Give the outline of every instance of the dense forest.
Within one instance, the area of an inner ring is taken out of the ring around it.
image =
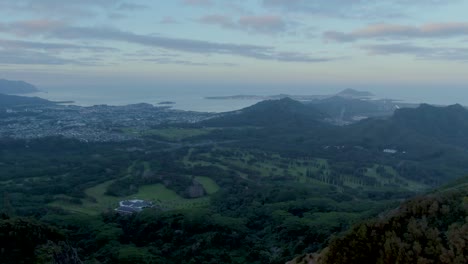
[[[39,220],[47,228],[56,229],[63,237],[51,239],[51,243],[69,245],[83,261],[103,263],[133,263],[143,261],[150,263],[176,263],[190,259],[195,263],[281,263],[302,252],[317,251],[332,233],[344,231],[353,221],[373,215],[394,205],[399,199],[410,196],[414,191],[402,187],[394,190],[385,186],[386,192],[381,194],[363,183],[361,192],[355,192],[352,188],[315,179],[313,174],[330,169],[330,165],[318,160],[296,160],[262,152],[205,147],[146,153],[143,149],[165,148],[158,143],[141,145],[142,151],[132,151],[136,144],[86,144],[70,140],[52,138],[25,142],[2,140],[2,183],[4,223],[33,221],[22,217],[32,217]],[[120,215],[113,210],[120,199],[143,196],[155,197],[158,206],[135,215]],[[201,197],[191,197],[188,191],[197,180],[203,184],[204,191]],[[30,252],[21,254],[33,259],[38,250],[34,248],[20,249]],[[265,166],[274,166],[271,160],[277,158],[277,166],[266,170]],[[11,258],[11,263],[18,263],[14,256],[4,256],[4,260]],[[10,234],[11,225],[6,225],[4,234]],[[169,198],[164,195],[168,190],[172,191]],[[48,237],[49,233],[40,236]]]
[[[456,184],[434,193],[412,199],[376,219],[369,220],[356,225],[342,236],[336,237],[330,242],[329,246],[319,254],[313,255],[303,255],[290,262],[290,264],[306,263],[312,260],[316,263],[380,263],[384,264],[397,263],[468,263],[468,257],[468,187],[468,177]]]
[[[437,253],[445,256],[443,261],[460,261],[460,237],[465,233],[466,201],[466,186],[463,181],[453,183],[451,189],[401,204],[405,200],[451,182],[468,173],[468,155],[463,147],[466,140],[464,122],[468,122],[466,110],[457,106],[442,108],[427,106],[399,111],[390,118],[373,118],[345,126],[330,125],[327,114],[289,99],[261,103],[250,108],[197,124],[163,125],[151,127],[141,139],[118,142],[87,142],[57,137],[33,139],[0,138],[0,191],[2,195],[0,233],[2,242],[0,254],[3,263],[282,263],[307,253],[322,251],[319,259],[325,263],[377,263],[382,258],[396,260],[432,259]],[[135,214],[122,214],[115,210],[122,200],[141,199],[150,201],[153,206]],[[420,248],[419,255],[395,257],[394,253]],[[418,235],[426,228],[436,231],[420,236],[429,236],[424,244],[417,245]],[[457,133],[446,128],[444,120],[457,120]],[[351,255],[352,248],[346,245],[354,245],[363,250]],[[268,122],[272,117],[278,118],[276,123]],[[378,253],[369,255],[365,249]],[[387,245],[388,250],[378,249]],[[380,216],[379,220],[368,220]]]

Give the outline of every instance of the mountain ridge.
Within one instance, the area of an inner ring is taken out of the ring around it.
[[[370,92],[364,91],[359,91],[354,89],[348,88],[336,94],[336,96],[346,97],[351,98],[368,98],[376,96]]]
[[[287,97],[279,100],[269,100],[263,101],[249,107],[236,111],[229,112],[220,117],[208,120],[203,122],[203,125],[210,126],[224,126],[222,127],[247,126],[274,127],[283,126],[293,126],[306,127],[323,123],[328,116],[319,111],[312,106],[307,105]]]
[[[13,95],[9,95],[0,93],[0,108],[5,107],[27,106],[48,105],[57,103],[42,98],[36,97],[32,97]]]
[[[37,92],[40,90],[35,86],[29,83],[22,81],[15,80],[15,81],[12,80],[0,79],[0,93],[7,94],[25,94]]]

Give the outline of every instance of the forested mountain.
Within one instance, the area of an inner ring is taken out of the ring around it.
[[[398,208],[376,218],[356,225],[344,235],[334,238],[328,247],[319,254],[300,256],[289,264],[311,263],[324,264],[371,263],[391,264],[396,263],[435,263],[458,264],[468,263],[468,181],[466,177],[453,184],[434,193],[412,199],[404,203]]]
[[[468,35],[468,0],[87,0],[0,0],[0,264],[468,264]]]
[[[348,88],[338,93],[337,94],[336,96],[348,98],[357,98],[355,99],[364,98],[369,98],[375,96],[371,93],[366,91],[360,91],[353,89]]]
[[[444,107],[438,107],[424,104],[416,108],[407,108],[397,109],[393,115],[386,117],[380,117],[369,118],[347,126],[337,126],[325,125],[331,121],[330,116],[337,116],[340,109],[349,108],[350,114],[368,112],[379,113],[381,107],[365,101],[337,97],[329,99],[321,100],[320,103],[306,104],[287,98],[279,100],[264,101],[250,107],[203,122],[202,125],[216,127],[242,127],[249,126],[259,128],[269,128],[268,137],[289,137],[293,135],[282,130],[271,130],[271,128],[282,128],[300,132],[306,142],[313,138],[319,137],[321,142],[328,144],[339,144],[354,143],[366,146],[396,148],[404,149],[411,145],[428,144],[446,144],[456,147],[468,147],[468,110],[459,105],[455,105]],[[260,129],[258,133],[262,133]]]
[[[23,94],[37,92],[38,90],[35,86],[26,82],[22,81],[14,81],[2,79],[0,79],[0,93],[7,94]]]
[[[325,157],[342,162],[357,162],[361,164],[372,162],[388,164],[398,168],[405,177],[422,180],[431,185],[438,185],[467,170],[464,164],[468,164],[468,156],[466,150],[468,139],[468,133],[463,133],[468,118],[463,107],[459,106],[438,107],[423,105],[417,108],[409,108],[397,110],[393,116],[381,118],[369,118],[348,126],[336,126],[323,122],[311,121],[312,126],[304,126],[304,122],[291,122],[292,118],[289,111],[288,117],[272,109],[266,113],[260,110],[265,106],[272,106],[280,102],[295,106],[295,116],[305,117],[312,113],[313,118],[307,120],[316,120],[315,117],[323,115],[318,113],[316,109],[302,106],[300,102],[289,100],[283,101],[270,101],[258,104],[242,111],[237,115],[227,115],[217,119],[209,120],[207,124],[211,122],[213,126],[220,126],[219,120],[231,127],[242,127],[245,123],[254,128],[244,128],[240,130],[216,130],[208,135],[200,136],[205,139],[214,138],[235,141],[236,147],[257,148],[277,152],[293,156],[311,155]],[[454,122],[452,126],[444,121]]]
[[[368,100],[356,99],[351,97],[336,96],[319,100],[313,100],[306,103],[313,105],[315,108],[333,118],[336,124],[343,125],[353,123],[369,117],[384,116],[391,116],[398,107],[396,103],[390,100]]]
[[[0,108],[10,107],[23,106],[32,106],[43,105],[52,104],[55,103],[38,97],[29,97],[12,95],[2,94],[0,92]]]
[[[118,141],[93,141],[56,137],[20,138],[5,136],[0,139],[0,212],[4,213],[0,222],[0,235],[7,241],[28,241],[23,234],[31,232],[35,242],[6,244],[1,259],[8,263],[32,263],[45,259],[53,263],[68,263],[60,260],[90,263],[226,263],[281,264],[302,253],[319,251],[328,246],[333,249],[330,238],[339,236],[353,225],[396,207],[404,200],[430,190],[468,173],[468,154],[463,146],[451,141],[443,141],[445,119],[464,123],[465,115],[460,106],[442,108],[423,106],[419,108],[399,110],[394,116],[367,119],[351,125],[337,126],[314,106],[287,99],[265,102],[200,123],[137,125],[131,118],[126,123],[104,123],[115,133],[138,135],[128,140]],[[0,116],[3,126],[25,126],[36,132],[35,127],[23,120],[34,106]],[[120,203],[130,199],[143,199],[153,205],[138,213],[124,214],[116,210]],[[52,128],[62,119],[68,118],[66,110],[59,118],[37,116],[37,120]],[[395,239],[414,246],[404,235],[395,231]],[[419,130],[419,126],[435,125],[443,132],[427,132],[431,127]],[[436,224],[441,233],[452,234],[451,227]],[[412,225],[411,214],[400,219],[404,225]],[[447,203],[458,216],[458,204]],[[452,183],[451,188],[465,186],[463,181]],[[448,251],[435,251],[450,255],[450,244],[443,244]],[[66,128],[66,132],[77,133],[72,126]],[[374,244],[379,245],[381,237],[375,236]],[[428,219],[438,219],[441,213],[437,214]],[[391,221],[384,225],[393,228]]]
[[[323,122],[327,116],[314,108],[313,106],[307,105],[289,98],[285,98],[277,100],[266,100],[249,107],[236,111],[228,113],[221,117],[213,119],[203,122],[203,124],[209,126],[228,127],[243,126],[266,127],[311,127]]]
[[[10,218],[5,215],[0,215],[0,255],[1,263],[7,264],[28,263],[78,264],[82,263],[79,258],[75,249],[66,243],[66,235],[58,229],[47,224],[39,222],[35,220],[26,218]]]
[[[390,144],[413,144],[417,142],[429,144],[448,144],[457,147],[468,147],[468,111],[460,105],[453,105],[445,107],[438,107],[424,104],[416,108],[406,108],[396,110],[394,115],[388,119],[370,119],[350,126],[351,134],[355,136],[361,135],[363,137],[370,139],[386,141]]]
[[[416,109],[401,109],[395,112],[393,119],[393,121],[400,126],[415,131],[419,134],[434,138],[441,142],[452,144],[459,144],[464,147],[468,147],[468,110],[462,106],[457,104],[446,107],[437,107],[425,104]]]

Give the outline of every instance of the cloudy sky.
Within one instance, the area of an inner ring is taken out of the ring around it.
[[[0,78],[21,79],[43,86],[104,85],[163,83],[186,85],[207,83],[221,87],[235,84],[264,85],[280,85],[341,86],[346,87],[403,85],[407,87],[428,85],[444,87],[464,85],[468,80],[468,1],[456,0],[146,0],[0,0]]]

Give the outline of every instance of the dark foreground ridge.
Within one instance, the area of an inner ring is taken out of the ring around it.
[[[320,253],[311,255],[303,255],[288,263],[293,264],[307,263],[324,264],[375,263],[389,264],[398,263],[430,263],[461,264],[468,263],[468,193],[468,177],[453,185],[434,193],[412,199],[404,203],[398,208],[381,217],[358,224],[343,236],[333,239],[329,246]]]

